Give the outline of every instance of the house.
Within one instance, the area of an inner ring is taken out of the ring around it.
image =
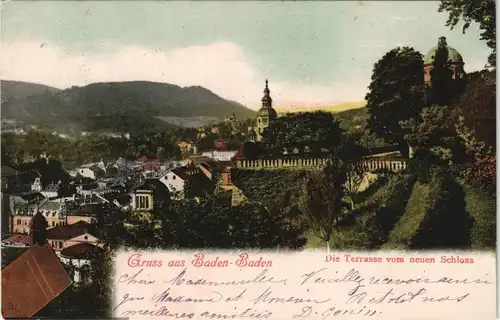
[[[97,166],[98,165],[92,165],[88,167],[81,167],[77,169],[77,172],[80,176],[94,180],[98,179],[99,178],[105,177],[105,171]]]
[[[211,171],[208,170],[208,166],[197,167],[189,166],[185,166],[174,169],[168,172],[158,180],[168,187],[173,198],[181,199],[188,197],[197,197],[204,196],[207,191],[211,188],[213,184],[211,178]],[[184,193],[189,189],[189,194]]]
[[[170,200],[170,192],[169,188],[157,179],[146,179],[137,184],[132,190],[131,195],[131,209],[137,211],[150,211],[166,202]]]
[[[165,185],[169,190],[172,195],[176,198],[182,199],[185,195],[184,194],[185,188],[190,178],[190,176],[197,172],[197,168],[180,167],[169,171],[158,180]]]
[[[209,157],[203,156],[192,156],[188,158],[180,161],[181,165],[184,166],[196,166],[200,164],[200,163],[215,164],[216,164],[216,161]]]
[[[55,200],[48,200],[41,204],[39,208],[39,212],[45,217],[49,228],[57,226],[66,224],[66,217],[67,209],[66,202],[61,199]]]
[[[138,158],[135,162],[136,166],[142,170],[146,171],[150,171],[155,169],[156,168],[160,169],[161,164],[157,159],[152,157],[143,156]]]
[[[30,230],[33,217],[38,212],[39,208],[43,203],[48,200],[44,199],[39,202],[34,202],[17,205],[13,207],[11,219],[11,232],[14,233],[26,234],[30,234],[31,230]]]
[[[99,187],[97,183],[91,183],[89,184],[83,184],[76,186],[76,189],[75,200],[81,200],[81,201],[86,203],[95,202],[97,201],[96,191]]]
[[[28,247],[32,245],[32,237],[31,235],[21,234],[14,234],[10,236],[6,239],[7,240],[2,241],[2,245],[17,247]]]
[[[226,150],[209,150],[201,153],[201,156],[203,156],[207,157],[216,161],[230,161],[235,157],[238,152],[236,149],[236,151]]]
[[[233,206],[237,206],[246,201],[247,199],[242,190],[233,184],[231,177],[231,168],[226,168],[222,173],[220,180],[217,184],[216,191],[217,194],[226,194],[230,191],[231,205]]]
[[[8,319],[13,318],[31,318],[40,310],[71,285],[71,281],[57,256],[54,253],[48,244],[41,245],[35,244],[28,249],[19,257],[2,270],[1,274],[2,288],[2,318]]]
[[[48,242],[55,251],[59,255],[62,250],[73,245],[81,243],[88,243],[101,246],[98,239],[94,234],[96,234],[95,226],[87,223],[83,221],[78,222],[74,224],[61,225],[51,228],[47,229],[46,237]]]
[[[109,203],[114,205],[119,209],[124,211],[128,211],[129,208],[130,210],[131,200],[132,198],[130,194],[118,193],[108,193],[101,196],[106,200],[106,203]]]
[[[78,221],[83,221],[90,224],[96,221],[98,215],[102,207],[100,204],[84,204],[72,210],[67,214],[66,219],[66,224],[74,224],[80,222]]]
[[[32,191],[34,192],[26,192],[9,195],[9,208],[11,213],[15,212],[14,211],[14,207],[18,207],[22,205],[33,203],[37,203],[43,200],[45,200],[45,198],[41,193]]]
[[[72,271],[70,271],[70,275],[75,283],[87,283],[91,280],[89,276],[90,276],[90,270],[91,264],[93,257],[96,253],[100,253],[104,252],[104,249],[94,244],[86,242],[83,242],[63,248],[60,252],[59,257],[61,261],[65,264],[73,266]]]
[[[61,182],[60,182],[56,184],[52,183],[42,188],[40,191],[46,198],[57,198],[60,194],[61,188],[62,190],[62,186]]]

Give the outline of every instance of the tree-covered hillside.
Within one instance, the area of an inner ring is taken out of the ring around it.
[[[2,95],[15,98],[4,101],[2,107],[2,118],[33,121],[58,125],[75,126],[82,130],[137,131],[142,128],[159,130],[166,127],[165,122],[155,117],[189,117],[202,116],[223,119],[234,114],[241,119],[255,116],[255,111],[247,108],[240,104],[223,99],[209,90],[199,86],[187,87],[183,88],[175,85],[142,81],[132,82],[96,83],[81,87],[73,87],[60,91],[53,91],[49,90],[18,99],[8,91],[12,88],[9,81],[2,91]]]

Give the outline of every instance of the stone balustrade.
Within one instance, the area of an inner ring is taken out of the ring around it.
[[[325,165],[329,158],[294,158],[290,159],[284,158],[277,158],[275,159],[257,159],[253,160],[247,159],[239,159],[235,161],[235,167],[241,169],[256,170],[296,169],[319,168]],[[367,172],[374,172],[380,170],[386,170],[396,172],[406,169],[407,165],[407,160],[403,159],[365,159],[361,162],[364,168]]]

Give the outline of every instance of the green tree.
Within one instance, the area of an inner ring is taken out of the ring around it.
[[[429,98],[428,104],[436,104],[441,106],[450,104],[453,94],[452,86],[453,80],[453,73],[450,68],[448,61],[448,50],[446,46],[440,45],[436,51],[432,69],[430,73],[431,77],[431,82]]]
[[[453,106],[458,109],[460,114],[463,118],[463,125],[473,134],[473,138],[479,142],[483,142],[487,147],[491,147],[494,152],[496,145],[496,80],[494,72],[477,72],[468,75],[467,86],[459,98],[454,102]]]
[[[408,133],[405,137],[415,149],[428,149],[442,160],[460,162],[464,160],[464,150],[463,145],[457,135],[455,126],[457,122],[457,110],[450,106],[443,106],[433,105],[423,109],[419,118],[414,118],[407,121],[402,121],[401,125]]]
[[[346,175],[342,164],[339,159],[333,159],[324,167],[323,171],[316,171],[310,172],[304,183],[300,198],[300,208],[311,229],[317,237],[324,241],[328,252],[330,249],[329,244],[335,225],[337,225],[343,212],[345,205],[343,201],[344,193],[344,187],[346,180]]]
[[[389,142],[402,143],[405,133],[398,123],[401,121],[408,120],[417,116],[425,104],[425,99],[423,65],[422,55],[412,48],[406,47],[393,49],[384,55],[374,66],[371,84],[369,86],[369,91],[366,97],[369,114],[368,121],[368,126],[370,130]]]
[[[297,147],[302,148],[307,146],[312,149],[311,152],[316,152],[322,149],[326,149],[333,152],[340,141],[341,130],[339,121],[329,112],[319,111],[314,112],[294,113],[280,117],[267,128],[264,132],[264,138],[263,143],[269,146],[276,147],[281,151],[284,148]]]
[[[345,133],[342,137],[342,142],[339,148],[339,156],[342,161],[342,165],[346,175],[345,192],[349,198],[352,211],[355,207],[356,196],[360,188],[365,176],[365,168],[363,167],[362,160],[367,150],[362,146],[358,142],[361,135],[359,134],[355,134]]]
[[[488,58],[489,65],[496,67],[496,0],[441,0],[441,3],[438,9],[439,12],[447,12],[449,15],[446,25],[453,29],[461,19],[464,23],[463,28],[463,34],[469,28],[472,22],[478,23],[481,30],[481,40],[486,40],[488,47],[492,49],[492,52]]]

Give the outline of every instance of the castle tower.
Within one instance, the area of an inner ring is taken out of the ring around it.
[[[262,99],[262,106],[257,115],[257,141],[261,141],[263,138],[264,129],[270,126],[271,123],[276,120],[277,116],[276,111],[272,107],[272,99],[270,96],[270,91],[268,87],[268,81],[266,78],[265,84],[264,95]]]

